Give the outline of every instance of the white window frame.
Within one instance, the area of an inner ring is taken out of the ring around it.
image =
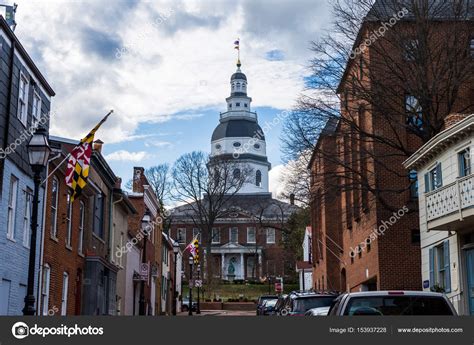
[[[80,205],[79,210],[80,208],[79,219],[79,226],[78,231],[79,229],[78,246],[78,252],[79,254],[83,254],[83,242],[84,232],[85,212],[85,205],[83,201],[80,201]]]
[[[274,228],[267,228],[266,231],[266,243],[269,244],[275,244],[276,242],[276,233]],[[271,236],[270,237],[269,233],[273,233],[273,235]],[[269,238],[273,237],[273,240],[272,240]]]
[[[14,241],[15,236],[16,218],[17,207],[18,195],[18,187],[19,181],[17,177],[12,174],[10,179],[9,194],[8,205],[7,228],[7,239]]]
[[[67,197],[66,219],[66,240],[65,238],[66,243],[66,247],[71,248],[72,236],[72,211],[71,194],[72,193],[68,192]]]
[[[186,243],[186,228],[177,228],[176,239],[178,243]],[[182,233],[183,236],[180,237],[180,233]]]
[[[67,314],[68,291],[69,287],[69,276],[67,272],[64,272],[63,275],[62,295],[61,306],[61,315],[63,316]]]
[[[53,192],[54,185],[55,183],[56,185],[56,190],[55,194],[52,192],[52,198],[54,194],[55,198],[51,200],[51,214],[50,221],[51,219],[50,232],[50,236],[55,239],[56,239],[58,234],[57,223],[58,209],[57,211],[58,206],[59,192],[59,181],[56,176],[53,177],[52,186],[51,186]],[[54,211],[54,216],[53,214]]]
[[[229,230],[229,243],[238,243],[238,229],[239,231],[238,227],[230,227]],[[232,236],[233,229],[237,230],[236,231],[236,241],[233,241]]]
[[[18,87],[18,103],[17,116],[21,123],[26,127],[27,125],[28,100],[29,82],[26,76],[23,72],[20,72],[19,82]],[[23,95],[21,92],[21,87],[23,81]]]
[[[212,228],[212,236],[211,243],[215,244],[219,244],[220,242],[220,228]],[[216,235],[217,233],[217,237]]]
[[[35,90],[33,94],[32,109],[32,127],[36,127],[40,120],[41,116],[41,107],[42,103],[41,98],[38,92]]]
[[[42,315],[46,316],[49,315],[49,305],[50,285],[50,281],[51,269],[49,265],[50,264],[45,264],[43,268],[43,272],[41,294],[41,299]]]
[[[247,227],[247,243],[256,243],[256,228],[254,227]],[[251,241],[249,237],[250,237],[249,234],[253,229],[253,241]]]
[[[25,192],[25,206],[24,210],[23,229],[23,245],[28,248],[30,247],[31,233],[30,235],[31,229],[31,216],[33,192],[28,188]]]

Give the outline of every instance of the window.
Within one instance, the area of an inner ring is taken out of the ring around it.
[[[425,192],[433,191],[434,190],[441,187],[442,185],[442,178],[441,163],[438,163],[437,165],[424,175],[425,185]]]
[[[27,116],[28,94],[28,81],[26,77],[23,73],[20,72],[19,86],[18,103],[18,111],[17,116],[20,120],[25,127],[27,124]]]
[[[474,58],[474,38],[471,38],[470,43],[470,53],[472,58]]]
[[[410,170],[409,174],[410,186],[410,198],[413,199],[418,198],[418,186],[417,171],[415,170]]]
[[[85,212],[85,206],[83,202],[81,200],[80,204],[79,217],[79,227],[78,246],[78,251],[81,255],[83,252],[83,244],[84,232]]]
[[[33,95],[32,112],[32,117],[33,123],[31,124],[35,127],[36,127],[40,120],[41,116],[41,99],[38,93],[35,91]]]
[[[222,146],[220,144],[216,144],[215,146],[216,150],[221,150]]]
[[[247,108],[248,106],[248,104],[246,103],[244,103],[244,107]]]
[[[211,243],[220,243],[220,229],[218,228],[213,228],[212,231],[212,239]]]
[[[229,234],[230,241],[228,242],[233,243],[238,243],[238,229],[237,227],[234,227],[230,228],[230,236]]]
[[[449,244],[449,240],[445,240],[442,244],[429,249],[430,271],[430,289],[433,291],[445,292],[447,293],[451,292],[450,264]]]
[[[66,231],[67,229],[66,236],[66,246],[69,247],[71,246],[72,226],[72,211],[71,194],[72,193],[68,192],[67,196],[67,200],[66,219]]]
[[[63,285],[62,292],[61,311],[61,315],[65,315],[67,314],[67,310],[68,290],[68,274],[69,273],[65,272],[63,274]]]
[[[177,239],[178,243],[185,243],[186,241],[186,229],[184,228],[178,228],[177,231]]]
[[[240,169],[236,168],[238,169],[234,169],[233,174],[233,178],[238,180],[239,178],[240,180]]]
[[[232,103],[229,103],[229,108],[232,108]]]
[[[239,90],[240,90],[240,85],[241,85],[238,81],[236,84],[236,89]]]
[[[241,143],[239,142],[234,142],[233,145],[235,147],[240,147],[241,145]]]
[[[23,244],[25,247],[29,247],[30,245],[31,227],[31,213],[32,199],[32,195],[33,193],[31,189],[27,189],[25,192],[25,205],[24,210],[23,231]]]
[[[51,222],[50,229],[50,233],[53,238],[57,238],[57,209],[58,205],[59,185],[58,178],[54,177],[53,178],[51,190],[51,205],[50,216]]]
[[[471,174],[470,151],[470,148],[467,148],[458,153],[459,173],[459,177],[462,177],[467,176]]]
[[[420,230],[418,229],[414,229],[412,230],[411,231],[411,243],[419,245],[421,242]]]
[[[261,146],[259,145],[261,144],[256,143],[255,145],[254,143],[254,148],[257,150],[259,150]]]
[[[266,231],[267,243],[271,244],[274,243],[275,243],[275,229],[273,228],[267,228]]]
[[[17,203],[18,191],[18,179],[12,175],[10,179],[9,196],[8,207],[7,230],[7,238],[13,240],[15,236],[16,216]]]
[[[419,101],[415,96],[411,95],[405,95],[405,102],[406,122],[407,124],[414,127],[418,129],[422,129],[423,127],[422,109],[421,105]]]
[[[237,102],[236,105],[236,107],[240,107],[240,102]]]
[[[404,50],[403,55],[405,60],[408,61],[413,61],[417,58],[418,44],[418,40],[414,39],[410,39],[405,42],[404,43]]]
[[[94,234],[95,234],[101,238],[103,238],[104,232],[103,233],[104,222],[104,218],[103,220],[104,214],[104,199],[103,194],[100,192],[94,196],[94,213],[93,228]]]
[[[50,267],[47,263],[43,268],[42,286],[41,291],[41,299],[42,315],[48,315],[49,309],[49,300],[50,278]]]
[[[256,231],[255,227],[248,227],[247,230],[247,243],[256,243]]]
[[[199,237],[201,232],[199,228],[193,228],[193,238],[197,238]]]
[[[261,187],[262,185],[262,175],[260,170],[257,170],[256,173],[256,183],[255,181],[256,186]]]

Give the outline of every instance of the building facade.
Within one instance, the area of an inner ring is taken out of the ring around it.
[[[450,299],[460,315],[474,315],[474,231],[472,226],[474,221],[474,213],[472,208],[474,204],[472,159],[474,136],[474,115],[466,116],[459,114],[452,114],[447,121],[447,128],[422,146],[405,163],[405,168],[417,171],[420,194],[419,200],[421,248],[423,290],[428,291],[445,292]]]
[[[0,136],[1,140],[0,167],[0,315],[22,315],[27,286],[30,246],[36,245],[35,289],[36,301],[38,301],[38,276],[41,252],[41,241],[43,234],[43,214],[39,212],[36,244],[30,244],[30,220],[32,209],[32,200],[34,185],[28,159],[27,144],[38,122],[49,131],[49,121],[51,100],[55,93],[4,19],[0,16],[0,58],[2,66],[0,73]],[[44,186],[39,190],[40,210],[44,207]]]
[[[210,245],[204,241],[205,236],[201,236],[201,230],[194,222],[194,211],[190,205],[183,205],[172,210],[171,236],[184,247],[195,237],[201,239],[201,254],[210,248],[213,258],[213,276],[226,281],[243,280],[256,280],[265,276],[278,276],[287,277],[294,274],[295,264],[294,259],[287,256],[282,247],[282,234],[289,216],[296,211],[297,207],[272,198],[268,188],[268,175],[271,165],[267,160],[265,134],[258,122],[257,114],[251,111],[251,99],[247,94],[248,81],[246,76],[241,70],[241,64],[238,60],[236,72],[231,76],[230,85],[231,90],[230,95],[226,100],[226,111],[220,114],[219,123],[211,136],[211,159],[233,159],[236,163],[248,166],[252,175],[230,199],[222,215],[217,220],[210,236]],[[186,274],[188,274],[187,255],[184,259]],[[240,175],[237,167],[233,172],[235,177]],[[208,272],[203,268],[204,275]]]

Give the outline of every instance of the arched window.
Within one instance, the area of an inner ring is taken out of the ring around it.
[[[256,183],[255,181],[256,186],[261,187],[262,183],[262,175],[260,170],[257,170],[256,173]]]
[[[240,169],[236,168],[238,169],[236,169],[233,171],[233,175],[234,179],[240,179]]]
[[[50,266],[46,263],[43,268],[42,286],[41,289],[41,301],[42,315],[48,315],[49,308],[49,304],[50,274]]]
[[[239,90],[240,90],[240,85],[241,85],[238,81],[236,84],[236,89]]]

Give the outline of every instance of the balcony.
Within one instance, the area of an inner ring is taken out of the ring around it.
[[[251,118],[255,120],[257,120],[257,116],[256,112],[252,112],[243,110],[233,110],[222,113],[220,113],[220,117],[221,121],[223,119],[232,117],[233,118]]]
[[[435,190],[425,194],[425,207],[427,224],[429,230],[438,230],[455,231],[474,224],[474,173],[465,177],[459,178],[454,182]]]

